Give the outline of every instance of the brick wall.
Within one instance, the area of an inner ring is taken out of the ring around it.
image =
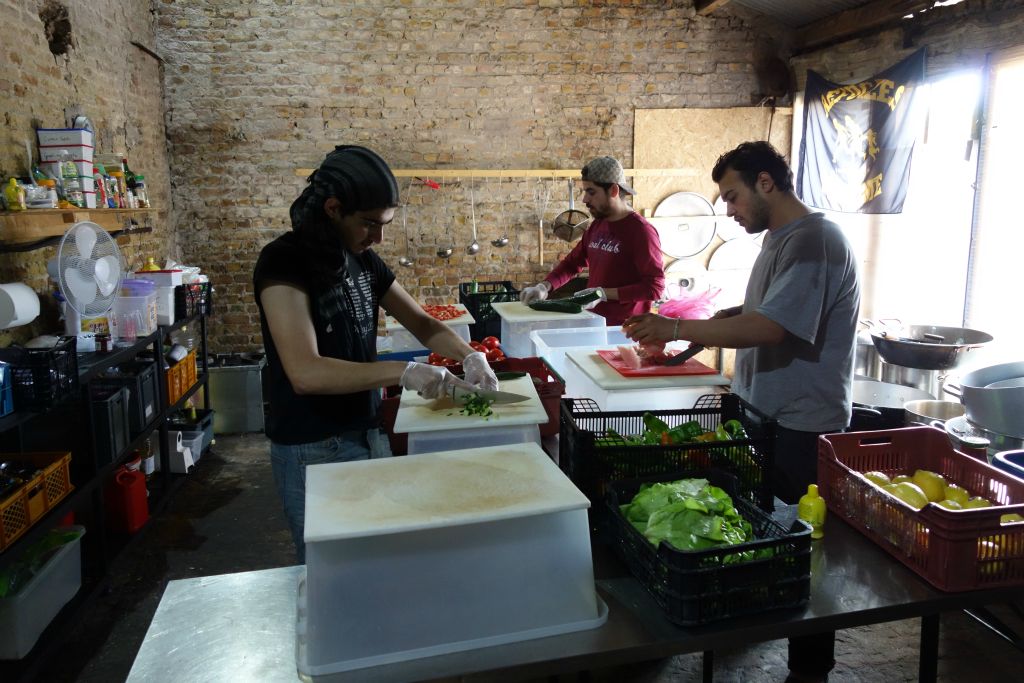
[[[315,166],[336,143],[357,143],[375,148],[396,168],[499,169],[578,168],[591,156],[610,153],[631,166],[634,108],[747,106],[760,100],[752,65],[755,52],[771,42],[766,27],[723,12],[709,18],[696,16],[690,4],[657,0],[582,2],[568,0],[474,1],[381,0],[370,3],[180,0],[157,3],[157,46],[166,61],[166,99],[177,235],[188,258],[213,273],[218,311],[211,325],[211,346],[217,350],[250,349],[262,344],[251,286],[251,270],[260,247],[289,228],[286,209],[304,185],[295,168]],[[541,278],[570,245],[550,237],[544,241],[545,262],[538,262],[536,191],[549,192],[548,220],[568,206],[565,182],[506,178],[475,181],[477,225],[483,249],[473,258],[463,252],[470,239],[469,177],[438,192],[417,185],[407,192],[409,242],[398,218],[378,250],[396,270],[401,283],[421,302],[456,302],[458,282],[511,279],[518,286]],[[456,253],[447,261],[437,258],[436,249],[453,244]],[[506,232],[512,242],[503,250],[489,242]],[[407,250],[416,260],[412,269],[396,265]]]
[[[61,55],[50,52],[41,15],[60,6],[53,0],[0,0],[0,60],[4,65],[0,77],[0,178],[27,175],[26,138],[35,150],[35,127],[63,127],[65,107],[79,105],[95,126],[97,152],[125,152],[134,171],[145,174],[153,205],[169,209],[171,198],[163,114],[161,72],[158,61],[131,44],[132,40],[151,48],[155,45],[152,14],[147,3],[112,0],[65,1],[71,30],[70,47]],[[61,329],[50,292],[56,288],[46,275],[46,260],[54,256],[54,247],[19,253],[0,253],[0,282],[23,281],[41,294],[44,312],[35,323],[0,333],[0,345]],[[140,265],[145,256],[173,253],[172,228],[165,213],[151,220],[155,232],[121,239],[127,265]]]

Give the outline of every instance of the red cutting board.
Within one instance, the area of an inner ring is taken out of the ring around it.
[[[692,358],[677,366],[652,365],[634,369],[628,366],[622,359],[618,351],[614,350],[597,350],[598,355],[622,376],[638,378],[649,377],[676,376],[685,376],[717,374],[716,370]]]

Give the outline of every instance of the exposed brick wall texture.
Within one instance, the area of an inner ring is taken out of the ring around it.
[[[64,55],[51,54],[39,10],[58,4],[53,0],[0,0],[0,54],[4,66],[0,74],[0,178],[28,175],[25,141],[29,139],[35,151],[35,127],[63,127],[65,107],[79,104],[95,125],[97,151],[127,153],[132,169],[145,175],[153,205],[169,209],[171,199],[163,113],[163,91],[159,62],[131,44],[132,40],[151,48],[155,45],[153,17],[148,2],[125,2],[117,0],[66,1],[72,36],[69,50]],[[50,294],[56,288],[46,275],[46,262],[56,251],[51,247],[28,252],[0,254],[0,282],[22,281],[40,293],[44,312],[35,323],[0,333],[0,346],[61,329],[57,321],[57,309]],[[155,232],[120,239],[127,266],[141,265],[146,255],[174,254],[171,226],[165,213],[151,220]]]
[[[294,169],[315,166],[336,143],[364,144],[380,152],[394,168],[503,169],[580,168],[589,157],[610,153],[631,166],[634,108],[750,106],[759,100],[753,67],[754,51],[771,40],[764,27],[721,11],[712,17],[697,17],[689,3],[648,0],[582,2],[566,0],[472,1],[381,0],[370,3],[180,0],[157,3],[157,47],[166,61],[166,92],[176,226],[186,256],[213,274],[218,312],[211,322],[211,347],[220,350],[257,348],[262,344],[251,285],[251,270],[260,247],[289,228],[287,209],[304,184]],[[550,193],[547,220],[569,206],[565,181],[475,179],[476,215],[482,250],[472,258],[463,252],[471,238],[469,177],[454,187],[447,183],[444,193],[415,186],[408,192],[408,244],[399,217],[378,250],[413,296],[424,303],[455,302],[460,281],[512,280],[518,287],[542,277],[570,245],[546,235],[543,264],[539,262],[535,189]],[[451,245],[456,252],[447,262],[437,257],[436,249]],[[509,247],[496,250],[489,242],[507,232]],[[411,269],[396,265],[407,250],[416,261]]]

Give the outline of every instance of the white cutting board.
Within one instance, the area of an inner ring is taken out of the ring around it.
[[[457,309],[461,311],[462,315],[457,318],[441,321],[447,325],[460,325],[464,324],[469,325],[475,324],[475,320],[466,307],[462,304],[453,304]],[[385,328],[388,332],[405,328],[394,317],[387,315],[385,319]]]
[[[461,414],[459,410],[461,406],[450,399],[424,399],[415,392],[407,389],[403,390],[393,429],[394,433],[415,433],[447,430],[493,428],[545,423],[548,419],[547,413],[540,400],[531,376],[502,381],[499,390],[529,396],[528,400],[510,404],[492,404],[494,414],[488,418]]]
[[[720,374],[682,376],[634,377],[624,377],[593,351],[567,351],[565,355],[569,362],[573,363],[599,387],[606,390],[634,390],[702,386],[722,386],[730,384],[729,379]]]
[[[536,443],[520,443],[507,445],[423,454],[412,457],[388,458],[308,466],[306,480],[305,539],[307,543],[405,532],[457,525],[472,524],[590,507],[588,501]]]
[[[496,302],[491,304],[492,309],[504,320],[509,323],[525,323],[556,320],[580,320],[601,317],[587,310],[577,314],[533,310],[521,302]]]

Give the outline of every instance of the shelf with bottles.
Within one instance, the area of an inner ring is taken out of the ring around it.
[[[73,224],[82,221],[92,221],[115,236],[153,231],[149,224],[152,218],[164,210],[159,208],[127,209],[86,209],[74,207],[66,209],[28,209],[20,211],[0,211],[0,247],[8,251],[21,250],[18,245],[26,245],[30,248],[49,246],[48,242],[56,243]]]

